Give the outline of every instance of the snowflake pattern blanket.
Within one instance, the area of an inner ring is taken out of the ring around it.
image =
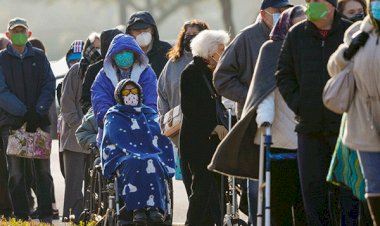
[[[101,145],[101,154],[103,174],[106,178],[112,178],[113,174],[118,176],[118,188],[125,203],[128,211],[141,208],[146,208],[155,207],[165,211],[167,199],[166,184],[167,179],[174,176],[175,170],[175,164],[172,145],[169,139],[161,134],[158,122],[158,115],[156,111],[151,108],[144,105],[140,105],[135,107],[118,104],[110,108],[105,116],[103,137]]]

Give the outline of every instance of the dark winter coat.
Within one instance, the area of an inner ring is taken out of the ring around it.
[[[103,67],[104,57],[105,59],[106,54],[111,43],[113,38],[118,34],[122,33],[120,30],[116,29],[109,29],[111,30],[106,30],[102,32],[100,36],[101,46],[101,52],[102,60],[99,61],[89,66],[85,74],[85,75],[83,82],[82,91],[81,104],[84,109],[87,113],[87,109],[91,106],[91,87],[96,77],[96,76]]]
[[[261,19],[260,21],[246,28],[239,33],[227,48],[221,58],[214,73],[214,84],[216,89],[220,95],[237,102],[237,113],[240,118],[254,70],[261,46],[269,39],[270,30]]]
[[[141,21],[151,25],[153,28],[153,44],[152,48],[147,54],[151,66],[157,76],[157,78],[159,77],[168,59],[166,55],[170,48],[172,48],[172,47],[168,42],[160,41],[159,36],[159,35],[156,23],[154,19],[149,12],[145,11],[142,11],[132,14],[129,20],[127,25],[126,32],[128,34],[130,34],[130,27],[135,23]]]
[[[341,116],[334,113],[325,108],[322,101],[322,91],[327,81],[330,77],[327,71],[327,63],[331,55],[343,41],[344,32],[351,24],[350,22],[341,18],[337,12],[335,15],[331,30],[329,32],[327,38],[323,39],[317,27],[311,21],[305,21],[300,23],[292,28],[285,39],[276,74],[277,82],[280,92],[288,106],[296,115],[297,126],[296,131],[300,133],[313,133],[338,134],[341,120]]]
[[[259,61],[256,66],[254,75],[251,82],[246,101],[241,118],[219,145],[208,168],[213,171],[228,175],[238,176],[237,177],[258,179],[259,163],[259,147],[254,144],[254,137],[258,131],[256,122],[257,110],[259,105],[269,94],[273,92],[276,87],[276,82],[274,76],[276,69],[276,65],[281,47],[282,41],[271,41],[266,42],[260,50]]]
[[[0,105],[0,126],[5,125],[18,127],[22,121],[21,119],[27,110],[34,110],[41,115],[47,115],[51,105],[54,100],[55,82],[55,78],[51,69],[50,64],[44,53],[39,49],[33,48],[31,44],[27,42],[24,54],[22,56],[14,50],[10,43],[5,50],[0,51],[0,64],[2,73],[0,81],[0,99],[2,103]]]
[[[200,57],[194,57],[194,59],[182,72],[180,84],[181,100],[181,106],[183,114],[183,119],[180,137],[180,147],[181,157],[188,159],[208,159],[210,160],[215,150],[212,150],[208,147],[211,147],[209,138],[213,130],[217,126],[216,115],[216,109],[215,100],[211,98],[211,95],[203,77],[203,72],[211,84],[212,78],[212,72]]]

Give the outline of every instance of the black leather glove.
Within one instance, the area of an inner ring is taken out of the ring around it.
[[[26,122],[26,132],[34,133],[38,127],[39,121],[39,117],[37,113],[33,110],[29,110],[24,116],[24,118]]]
[[[361,32],[352,39],[351,43],[348,48],[344,51],[343,56],[346,60],[351,60],[352,58],[357,52],[360,48],[360,47],[364,46],[367,41],[369,37],[369,34],[365,32]]]
[[[49,117],[46,113],[46,115],[41,115],[37,113],[38,117],[38,127],[42,128],[47,126],[51,125]]]

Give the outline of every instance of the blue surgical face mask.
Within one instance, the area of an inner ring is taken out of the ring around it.
[[[133,52],[123,52],[119,53],[116,53],[115,56],[115,62],[118,67],[128,68],[133,65],[134,61],[134,56]]]
[[[380,1],[373,1],[370,6],[372,17],[373,15],[373,18],[379,21],[380,21]]]
[[[273,15],[272,13],[273,26],[273,28],[279,19],[281,14],[279,13],[274,13]]]

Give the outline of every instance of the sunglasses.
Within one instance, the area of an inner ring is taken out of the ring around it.
[[[130,89],[126,89],[122,90],[121,94],[123,95],[121,96],[127,96],[131,93],[134,94],[138,94],[139,91],[138,88],[134,88]]]

